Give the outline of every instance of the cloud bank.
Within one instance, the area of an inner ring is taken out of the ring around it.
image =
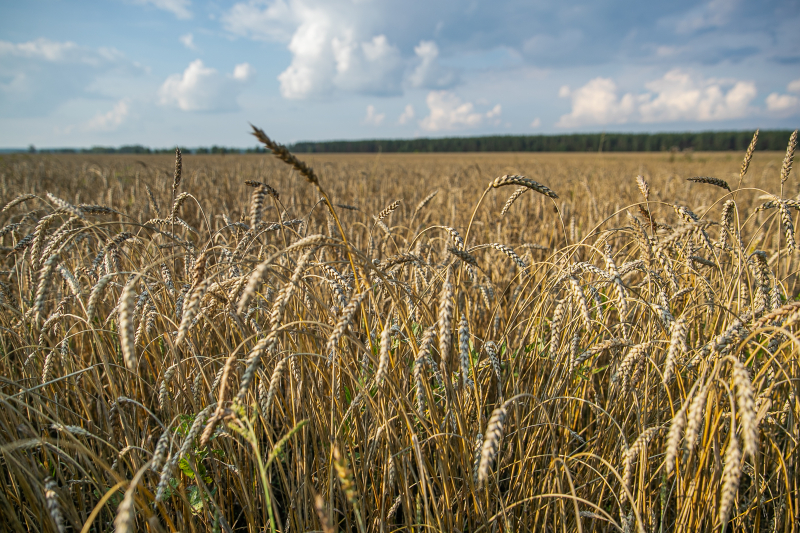
[[[709,78],[678,69],[673,69],[658,79],[645,83],[646,92],[637,94],[631,93],[620,94],[617,85],[611,78],[596,77],[585,85],[573,91],[566,87],[561,88],[558,96],[571,99],[572,108],[570,113],[561,116],[556,126],[563,128],[572,128],[594,125],[634,123],[663,123],[683,121],[694,121],[705,122],[730,120],[744,117],[754,112],[752,104],[758,91],[752,81]]]

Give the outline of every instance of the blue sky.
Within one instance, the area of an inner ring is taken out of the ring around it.
[[[533,134],[574,132],[794,128],[800,123],[800,1],[760,1],[728,0],[655,2],[602,0],[591,2],[447,0],[434,1],[354,0],[118,0],[92,1],[27,0],[0,4],[0,147],[47,147],[138,144],[154,147],[211,145],[252,146],[248,121],[261,127],[279,141],[499,134]]]

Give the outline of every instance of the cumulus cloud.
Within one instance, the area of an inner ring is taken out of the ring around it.
[[[800,111],[800,97],[789,94],[772,93],[766,97],[766,103],[768,111],[785,115],[791,115]],[[791,81],[787,86],[787,91],[793,93],[800,93],[800,79]]]
[[[593,79],[584,86],[574,91],[563,85],[559,91],[559,97],[572,97],[572,112],[561,117],[555,126],[562,127],[575,127],[590,124],[599,124],[620,123],[628,121],[635,110],[635,97],[631,94],[627,94],[619,98],[615,82],[608,78],[597,77]]]
[[[403,54],[397,44],[389,38],[384,27],[388,14],[386,5],[376,3],[355,2],[350,0],[250,0],[235,4],[223,17],[223,25],[229,32],[254,39],[285,43],[292,57],[290,65],[278,76],[282,96],[286,98],[297,99],[325,97],[337,91],[386,96],[402,94],[404,84],[413,88],[441,89],[451,87],[459,81],[456,72],[439,64],[439,49],[433,41],[422,39],[414,49],[414,55]]]
[[[196,50],[197,48],[194,42],[192,33],[188,33],[183,35],[179,38],[180,42],[188,49],[192,50]]]
[[[744,117],[751,111],[750,104],[757,94],[754,82],[727,79],[703,78],[676,69],[665,74],[663,78],[649,82],[644,86],[651,91],[639,109],[642,122],[667,122],[683,120],[688,121],[714,121],[734,119]]]
[[[538,117],[531,122],[530,127],[533,128],[539,128],[541,125],[541,119]]]
[[[0,40],[0,114],[6,117],[44,115],[73,97],[97,97],[98,81],[112,74],[116,76],[137,75],[141,73],[141,68],[127,60],[119,51],[111,48],[87,48],[70,41],[60,42],[41,38],[36,40],[17,43]]]
[[[245,82],[250,80],[255,75],[255,71],[251,65],[247,63],[242,63],[235,66],[233,73],[233,78],[239,81]]]
[[[236,99],[245,81],[252,75],[252,69],[249,64],[245,63],[236,66],[232,75],[226,76],[219,73],[216,69],[204,66],[202,60],[198,59],[189,64],[182,74],[174,74],[168,77],[159,89],[159,98],[162,105],[174,106],[184,111],[232,111],[238,108]]]
[[[375,107],[372,105],[368,105],[366,111],[366,115],[362,123],[369,125],[378,126],[382,123],[385,118],[385,113],[377,113]]]
[[[122,99],[116,103],[112,109],[106,113],[100,113],[88,121],[84,128],[89,131],[113,131],[123,123],[129,114],[129,103],[127,99]]]
[[[135,0],[135,3],[143,5],[152,5],[153,7],[173,13],[178,19],[189,19],[193,17],[189,9],[191,2],[188,0]]]
[[[415,54],[420,61],[408,78],[410,85],[415,88],[437,89],[450,88],[458,82],[458,78],[454,70],[443,67],[438,61],[439,53],[438,47],[434,41],[421,40],[414,50]]]
[[[414,119],[415,113],[414,108],[412,104],[407,104],[404,109],[403,113],[400,116],[398,120],[398,124],[403,125],[409,122]]]
[[[431,91],[426,98],[426,102],[429,109],[429,115],[420,121],[420,126],[424,129],[430,131],[441,131],[472,128],[482,125],[486,119],[498,118],[502,110],[500,104],[495,105],[491,110],[485,113],[476,112],[473,102],[464,102],[452,92],[444,91]]]
[[[702,122],[728,120],[746,116],[754,111],[751,104],[757,93],[754,82],[729,79],[706,78],[677,69],[665,73],[663,77],[644,84],[648,91],[639,94],[627,93],[621,95],[613,79],[599,77],[593,79],[584,86],[573,91],[566,87],[561,88],[559,96],[572,98],[572,109],[570,113],[562,116],[556,125],[560,127],[578,127],[588,125],[618,124],[631,122],[654,123],[685,121],[691,122],[698,121]]]

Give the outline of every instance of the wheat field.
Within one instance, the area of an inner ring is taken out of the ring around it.
[[[798,266],[795,237],[800,181],[792,168],[796,131],[785,153],[748,153],[319,155],[298,159],[256,128],[255,136],[276,155],[180,156],[16,155],[0,160],[2,267],[0,274],[0,521],[13,531],[298,532],[748,531],[797,532],[800,513],[800,402]]]

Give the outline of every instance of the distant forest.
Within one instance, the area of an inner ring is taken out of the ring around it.
[[[753,131],[710,131],[706,132],[663,133],[603,133],[523,136],[522,135],[374,140],[303,142],[287,145],[290,150],[297,153],[379,153],[488,152],[613,152],[700,151],[745,151],[752,139]],[[128,145],[119,147],[65,148],[37,150],[33,145],[28,148],[27,152],[60,153],[146,154],[173,153],[175,148],[153,149],[140,145]],[[787,130],[760,130],[757,150],[785,150],[791,131]],[[181,146],[181,151],[186,154],[219,154],[266,153],[265,147],[260,146],[245,148],[215,146],[191,148]]]
[[[388,152],[413,153],[440,152],[645,152],[678,150],[713,151],[746,151],[754,131],[711,131],[707,132],[663,133],[611,133],[517,136],[512,135],[504,136],[429,138],[398,140],[376,140],[309,142],[299,142],[289,147],[295,153],[365,153]],[[760,131],[757,150],[785,150],[791,131],[787,130]]]

